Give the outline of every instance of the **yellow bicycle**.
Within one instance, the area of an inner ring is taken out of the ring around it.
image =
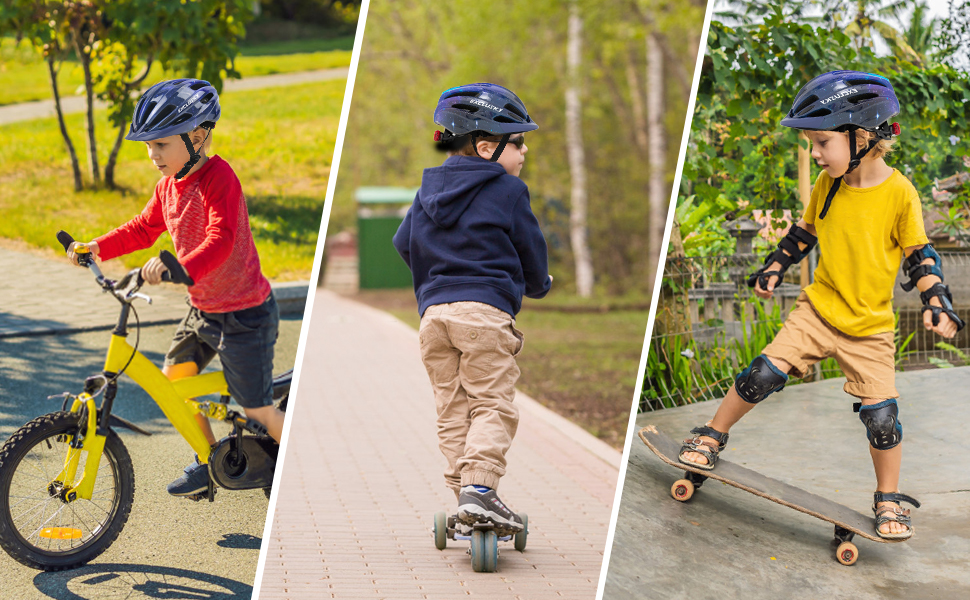
[[[271,489],[278,447],[262,425],[227,408],[228,392],[223,372],[211,372],[173,381],[138,351],[139,325],[134,300],[152,301],[139,291],[144,282],[136,268],[117,281],[106,279],[90,256],[81,256],[80,264],[89,268],[102,289],[121,303],[120,316],[112,332],[103,371],[86,379],[82,393],[64,393],[62,410],[37,417],[15,432],[0,450],[0,545],[12,558],[29,567],[50,571],[79,567],[101,554],[117,539],[129,517],[134,495],[134,468],[127,450],[114,428],[124,428],[147,436],[148,432],[112,413],[119,376],[126,374],[153,398],[171,423],[210,469],[209,490],[194,499],[214,500],[215,484],[227,489]],[[232,433],[211,448],[193,415],[200,413],[233,424]],[[169,269],[165,280],[191,285],[192,281],[171,252],[163,251],[159,257]],[[292,371],[274,378],[274,398],[285,412]],[[135,316],[135,346],[128,344],[130,314]],[[74,240],[62,230],[57,238],[66,247]],[[216,394],[218,399],[198,400]]]

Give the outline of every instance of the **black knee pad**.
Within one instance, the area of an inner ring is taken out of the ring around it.
[[[784,373],[772,365],[766,356],[762,354],[755,358],[751,364],[738,375],[735,381],[735,387],[740,397],[746,402],[755,404],[763,400],[772,393],[781,390],[788,381],[788,375]]]
[[[859,403],[855,403],[853,407],[855,412],[859,412],[860,417],[867,430],[867,437],[872,447],[881,450],[887,450],[895,447],[901,442],[903,434],[901,424],[898,418],[898,407],[895,399],[889,399],[873,405],[863,406]]]

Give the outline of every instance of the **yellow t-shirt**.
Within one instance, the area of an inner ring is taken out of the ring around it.
[[[894,282],[906,247],[927,244],[919,195],[909,180],[896,169],[883,183],[871,188],[853,188],[842,182],[824,219],[817,219],[834,180],[824,170],[817,179],[803,217],[806,222],[815,226],[819,241],[820,258],[815,273],[815,282],[805,289],[812,304],[825,321],[845,334],[859,337],[894,331],[892,303]]]

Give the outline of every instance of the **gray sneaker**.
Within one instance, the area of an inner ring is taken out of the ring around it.
[[[208,465],[200,464],[197,455],[195,461],[190,465],[184,469],[184,474],[167,486],[168,493],[174,496],[193,496],[207,491],[209,483]]]
[[[473,486],[464,486],[460,491],[457,517],[459,521],[469,526],[479,523],[491,525],[501,533],[520,533],[524,528],[522,520],[501,501],[494,490],[480,492]]]

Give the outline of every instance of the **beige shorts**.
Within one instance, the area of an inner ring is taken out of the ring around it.
[[[834,328],[820,317],[803,291],[780,331],[762,353],[769,357],[784,360],[792,365],[791,373],[798,377],[805,376],[813,364],[825,358],[834,357],[846,376],[845,392],[859,398],[889,399],[900,396],[895,387],[895,348],[893,331],[864,337],[849,336]]]

